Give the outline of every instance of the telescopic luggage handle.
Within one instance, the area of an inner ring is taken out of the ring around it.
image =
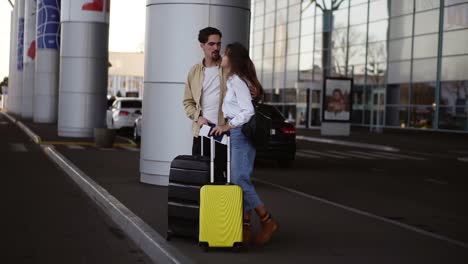
[[[214,184],[214,159],[216,155],[215,150],[215,143],[214,136],[210,136],[210,182]],[[230,135],[226,133],[227,139],[227,183],[231,183],[230,174],[231,171],[230,166]],[[202,157],[204,153],[203,150],[203,140],[204,136],[201,136],[201,153]]]

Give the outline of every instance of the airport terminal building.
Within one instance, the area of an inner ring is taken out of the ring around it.
[[[250,41],[251,54],[266,92],[265,101],[278,107],[288,119],[299,127],[316,128],[321,125],[323,79],[327,77],[345,77],[353,79],[351,124],[373,128],[427,129],[441,131],[468,132],[468,0],[300,0],[253,0]]]

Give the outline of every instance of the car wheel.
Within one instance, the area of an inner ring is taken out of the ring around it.
[[[278,165],[282,168],[291,168],[293,164],[293,160],[278,160]]]

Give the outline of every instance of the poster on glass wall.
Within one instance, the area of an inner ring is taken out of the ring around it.
[[[351,114],[351,96],[353,81],[351,78],[326,78],[324,84],[324,88],[322,104],[323,113],[322,118],[323,121],[338,122],[350,122]]]

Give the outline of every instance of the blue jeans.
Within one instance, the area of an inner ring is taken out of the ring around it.
[[[231,140],[231,182],[241,187],[243,191],[244,212],[248,212],[260,205],[263,204],[258,195],[251,181],[251,176],[253,172],[256,150],[242,132],[240,127],[230,129]]]

